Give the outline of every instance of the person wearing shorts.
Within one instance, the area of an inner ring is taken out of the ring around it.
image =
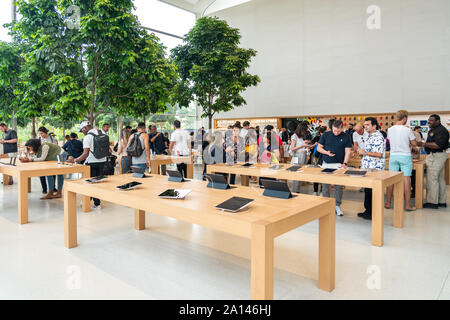
[[[411,180],[413,164],[411,149],[417,147],[416,139],[413,133],[406,125],[408,118],[408,112],[404,110],[401,110],[396,113],[397,120],[396,125],[389,128],[387,138],[390,144],[390,148],[389,171],[403,172],[404,176],[405,211],[413,211],[417,209],[411,205]],[[385,205],[386,208],[390,209],[393,191],[393,186],[389,186],[387,189],[387,201]]]

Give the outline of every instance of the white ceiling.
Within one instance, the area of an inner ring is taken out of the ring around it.
[[[158,0],[166,3],[171,4],[194,13],[198,16],[206,15],[231,7],[247,2],[252,0]]]

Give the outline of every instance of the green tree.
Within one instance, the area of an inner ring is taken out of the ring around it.
[[[93,125],[97,117],[111,109],[120,114],[134,113],[137,106],[155,110],[162,110],[169,98],[169,94],[176,81],[177,76],[175,66],[164,57],[164,48],[157,37],[148,33],[140,25],[136,16],[132,15],[133,5],[132,0],[17,0],[17,6],[22,18],[11,27],[15,41],[26,44],[31,49],[30,56],[34,58],[35,66],[41,67],[49,75],[42,78],[50,87],[49,102],[49,110],[63,119],[68,117],[89,120]],[[75,16],[75,21],[70,20]]]
[[[20,101],[18,89],[19,81],[19,76],[21,72],[24,61],[20,55],[20,48],[14,43],[9,43],[0,41],[0,118],[4,121],[10,120],[13,113],[16,112],[20,104],[19,101]]]
[[[259,76],[250,74],[245,70],[249,67],[252,57],[256,56],[256,51],[252,49],[246,49],[239,47],[241,35],[238,29],[230,27],[226,21],[220,20],[216,17],[205,17],[198,19],[193,29],[186,35],[184,44],[172,49],[172,58],[178,69],[180,80],[176,85],[174,97],[180,106],[187,107],[194,99],[202,108],[203,112],[202,117],[209,117],[209,127],[212,128],[212,117],[217,113],[231,110],[236,106],[240,106],[247,103],[241,94],[250,86],[256,86],[260,81]]]

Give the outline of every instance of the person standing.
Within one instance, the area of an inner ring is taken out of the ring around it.
[[[287,144],[289,140],[289,136],[287,131],[285,127],[281,128],[281,139],[283,143]]]
[[[85,136],[83,140],[83,152],[81,156],[73,160],[74,163],[82,163],[83,161],[90,166],[90,173],[91,177],[97,177],[103,175],[106,164],[107,158],[109,154],[109,139],[102,139],[104,136],[101,131],[93,128],[91,124],[87,121],[83,121],[80,125],[80,130]],[[94,204],[95,205],[91,208],[95,210],[101,209],[101,202],[98,198],[93,198]]]
[[[306,144],[304,140],[306,136],[306,131],[305,127],[301,124],[299,124],[296,129],[294,134],[292,135],[291,140],[290,151],[292,155],[292,159],[291,164],[302,165],[306,163],[308,145]],[[301,186],[302,182],[301,181],[295,180],[292,185],[293,185],[293,192],[300,193]]]
[[[153,152],[158,155],[159,155],[163,154],[165,149],[166,149],[165,143],[165,139],[163,133],[157,131],[157,127],[155,125],[151,125],[149,129],[150,129],[149,140],[150,138],[150,143],[152,151]]]
[[[3,153],[7,155],[9,156],[7,157],[13,157],[17,156],[18,149],[17,146],[18,139],[17,137],[17,133],[15,130],[9,129],[5,123],[0,123],[0,129],[3,133],[3,136],[1,140],[0,138],[0,143],[2,144],[3,148]],[[11,185],[13,184],[13,177],[9,175],[9,179],[8,184]]]
[[[446,184],[444,176],[444,166],[447,159],[447,151],[449,143],[449,131],[441,124],[440,115],[434,114],[428,118],[428,124],[431,130],[428,132],[428,136],[425,144],[424,144],[427,155],[426,160],[427,169],[426,178],[426,203],[424,204],[424,208],[438,209],[440,207],[446,208]]]
[[[140,122],[137,127],[137,133],[134,133],[129,139],[127,147],[127,153],[132,155],[132,165],[141,168],[145,172],[150,166],[150,149],[149,138],[146,132],[146,126],[144,122]],[[137,148],[137,143],[141,144],[141,149]]]
[[[344,131],[351,137],[352,144],[353,146],[353,135],[355,131],[354,128],[354,124],[350,123],[349,126],[348,130]]]
[[[169,154],[175,156],[191,156],[191,146],[190,142],[189,133],[185,130],[181,129],[181,124],[179,120],[174,120],[174,127],[175,131],[172,133],[170,141],[169,150]],[[177,168],[180,173],[187,179],[187,166],[184,162],[180,164],[177,164]]]
[[[82,142],[78,140],[78,137],[76,133],[71,133],[69,137],[70,137],[70,140],[69,140],[64,144],[62,148],[67,154],[67,159],[72,158],[74,159],[79,157],[83,152],[83,146]]]
[[[358,123],[355,127],[355,132],[353,132],[352,140],[353,142],[353,149],[356,154],[359,148],[364,150],[364,144],[365,142],[368,138],[368,133],[366,132],[365,131],[361,124]]]
[[[47,142],[48,143],[57,144],[56,140],[53,136],[49,134],[49,130],[45,127],[44,128],[43,126],[38,129],[39,139],[40,140],[42,144],[43,143]],[[40,177],[40,180],[43,194],[47,194],[47,181],[46,177]],[[56,188],[52,191],[57,192]],[[54,179],[57,177],[53,175]]]
[[[243,126],[241,130],[240,129],[240,134],[239,134],[241,138],[246,139],[247,137],[250,126],[250,122],[248,121],[244,121],[242,126]]]
[[[364,144],[364,149],[360,148],[358,150],[358,155],[363,156],[362,161],[361,169],[370,169],[385,170],[385,140],[378,128],[378,122],[376,118],[372,117],[367,117],[364,126],[366,132],[368,133],[368,137]],[[365,196],[364,205],[365,211],[357,214],[360,217],[367,220],[372,220],[372,188],[364,188]]]
[[[61,147],[53,143],[46,142],[42,142],[38,139],[31,139],[26,142],[25,146],[27,149],[27,157],[19,159],[23,163],[30,162],[57,161],[57,157],[61,154]],[[47,176],[49,191],[41,200],[53,199],[58,198],[62,198],[62,191],[64,179],[63,175],[58,175],[58,187],[56,193],[54,193],[55,187],[55,176]]]
[[[413,162],[411,149],[417,147],[417,143],[413,133],[406,125],[408,118],[408,112],[405,110],[400,110],[396,112],[397,121],[395,125],[388,129],[388,137],[390,148],[389,167],[389,171],[400,171],[404,173],[404,184],[405,206],[405,211],[413,211],[417,209],[411,206],[411,179],[413,167]],[[386,208],[390,209],[393,190],[393,186],[389,186],[387,189],[387,201],[385,205]]]
[[[129,156],[128,157],[127,148],[129,139],[131,135],[130,130],[127,130],[127,128],[123,128],[125,129],[122,129],[122,133],[118,146],[118,153],[121,157],[121,174],[124,174],[129,173],[131,164],[131,160]]]
[[[343,131],[343,122],[340,120],[335,120],[332,124],[332,130],[324,133],[319,140],[317,151],[322,154],[323,163],[322,168],[346,168],[351,154],[352,147],[350,136]],[[343,186],[335,185],[335,192],[336,206],[335,211],[338,216],[344,216],[340,206],[342,202]],[[323,196],[330,197],[330,184],[322,184],[322,190]]]

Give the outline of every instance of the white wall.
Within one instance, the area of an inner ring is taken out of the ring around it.
[[[255,48],[258,52],[249,71],[257,74],[263,79],[259,86],[248,90],[245,94],[247,105],[230,112],[218,114],[215,118],[311,115],[321,114],[395,112],[401,106],[409,111],[450,111],[450,0],[255,0],[214,14],[225,20],[232,26],[240,29],[242,36],[241,46]],[[381,9],[381,30],[368,30],[366,22],[369,16],[366,11],[369,5],[378,5]]]

